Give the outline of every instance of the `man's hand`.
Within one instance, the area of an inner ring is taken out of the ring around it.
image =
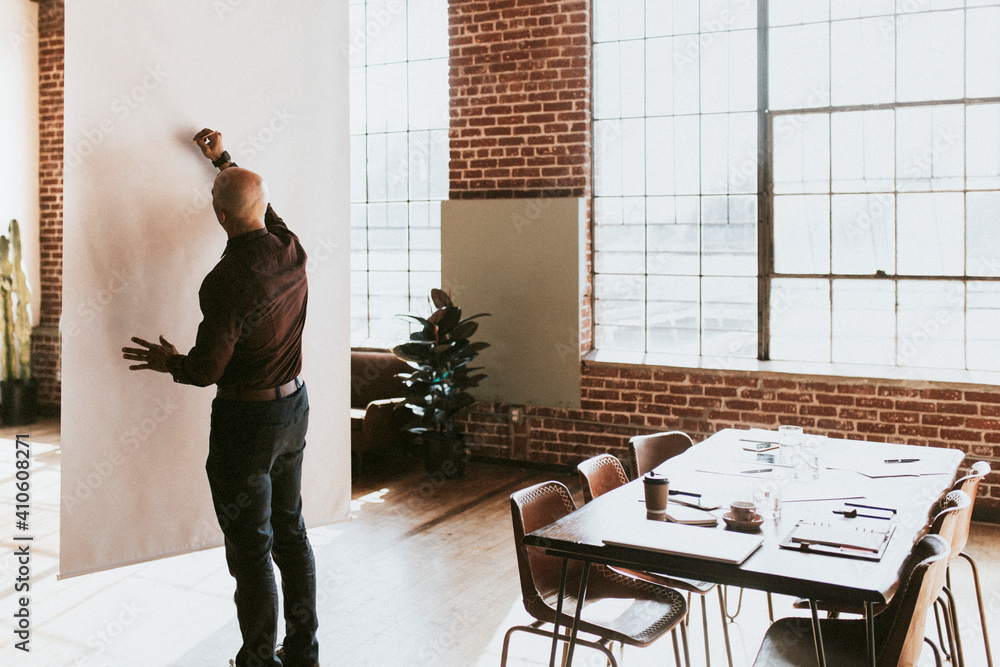
[[[169,372],[167,365],[169,358],[177,354],[176,348],[160,335],[159,344],[149,342],[137,337],[132,337],[130,341],[144,347],[146,349],[122,347],[124,360],[137,361],[142,363],[129,366],[129,370],[142,370],[146,369],[165,373]]]
[[[220,132],[205,128],[196,134],[193,140],[201,150],[206,158],[214,162],[220,158],[224,150],[222,140],[222,136]]]

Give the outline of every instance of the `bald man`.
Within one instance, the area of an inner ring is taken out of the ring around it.
[[[214,212],[228,239],[224,255],[204,280],[198,293],[203,316],[193,348],[184,356],[161,335],[157,344],[134,336],[131,341],[141,347],[123,347],[123,358],[136,363],[128,368],[169,373],[175,382],[200,386],[218,385],[212,411],[207,471],[214,507],[223,533],[229,570],[237,582],[235,599],[243,643],[235,659],[236,667],[318,667],[315,562],[301,515],[301,471],[309,408],[306,387],[299,376],[302,365],[301,340],[307,305],[306,255],[299,241],[268,204],[266,185],[258,174],[235,165],[223,149],[221,133],[204,128],[193,140],[220,171],[212,188]],[[271,557],[281,573],[286,635],[276,651],[278,598]]]

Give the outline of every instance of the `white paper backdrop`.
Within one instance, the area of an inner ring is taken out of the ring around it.
[[[110,0],[66,0],[66,66],[62,425],[61,577],[216,545],[221,542],[205,475],[210,407],[215,389],[177,385],[165,374],[129,371],[119,351],[132,334],[153,340],[161,333],[185,353],[192,345],[200,315],[196,291],[223,251],[227,238],[212,214],[210,191],[215,171],[190,139],[203,126],[220,130],[234,160],[264,176],[274,208],[299,235],[309,255],[310,294],[303,369],[311,400],[311,419],[304,473],[304,511],[311,526],[346,517],[349,504],[349,239],[347,59],[342,48],[347,36],[347,2],[318,0],[282,3],[271,0],[148,0],[126,3]]]

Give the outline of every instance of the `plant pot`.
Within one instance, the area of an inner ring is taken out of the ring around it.
[[[448,434],[426,433],[421,436],[424,454],[425,471],[429,477],[440,479],[455,479],[464,477],[468,455],[463,434]]]
[[[4,426],[17,426],[30,424],[35,422],[37,415],[37,382],[34,378],[30,380],[0,381],[0,423]]]

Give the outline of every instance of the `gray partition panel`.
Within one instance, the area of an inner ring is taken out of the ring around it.
[[[481,400],[515,404],[578,408],[580,403],[580,313],[584,266],[582,257],[585,217],[585,200],[578,198],[501,200],[452,200],[442,202],[442,283],[466,315],[487,311],[492,317],[483,318],[475,339],[491,343],[479,360],[489,377],[474,394]]]

